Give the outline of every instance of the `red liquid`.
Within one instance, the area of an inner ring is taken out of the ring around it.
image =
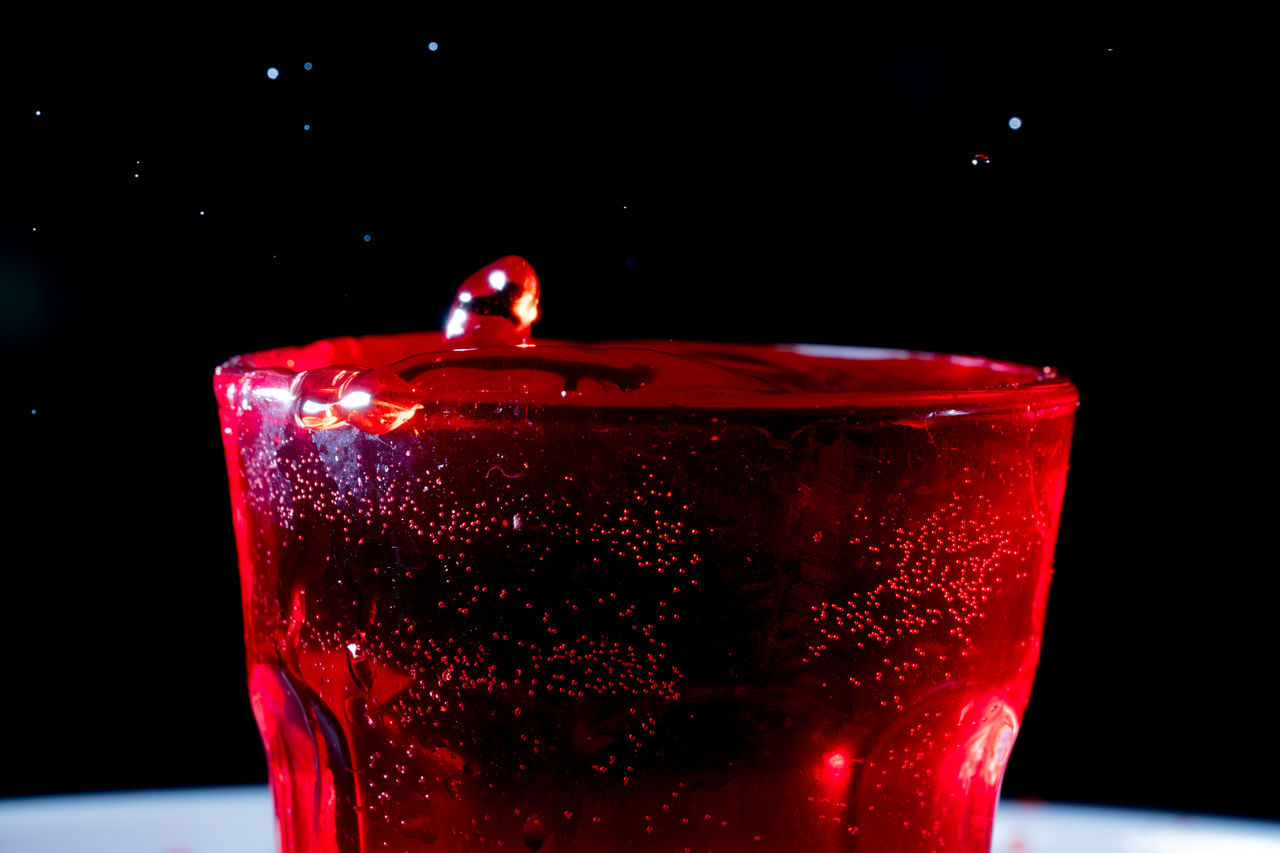
[[[242,574],[252,701],[266,746],[285,851],[986,851],[999,782],[1035,670],[1067,464],[1075,391],[1069,382],[1026,368],[949,358],[835,359],[760,348],[651,344],[671,352],[543,345],[438,353],[439,334],[329,342],[232,360],[217,375]],[[378,371],[309,368],[338,363],[386,364],[421,351],[429,354]]]

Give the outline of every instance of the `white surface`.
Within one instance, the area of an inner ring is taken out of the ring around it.
[[[275,853],[275,830],[269,795],[265,787],[133,792],[0,800],[0,853],[224,853]],[[998,810],[992,853],[1280,853],[1280,823],[1058,804],[1036,804],[1005,801]]]
[[[264,787],[218,788],[97,794],[0,800],[0,853],[276,853],[274,817],[268,788]]]

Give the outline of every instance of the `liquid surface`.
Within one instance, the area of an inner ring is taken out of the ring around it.
[[[232,360],[217,375],[243,586],[251,696],[267,750],[285,850],[303,851],[986,851],[998,786],[1034,676],[1065,477],[1074,398],[1070,383],[1028,368],[942,357],[870,356],[698,344],[647,346],[490,346],[436,351],[439,334],[327,342]]]

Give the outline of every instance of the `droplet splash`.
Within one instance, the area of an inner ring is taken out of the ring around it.
[[[480,269],[467,278],[458,290],[447,316],[444,334],[447,344],[454,348],[475,348],[491,346],[514,346],[530,343],[530,325],[538,318],[539,282],[530,263],[519,256],[507,256]]]

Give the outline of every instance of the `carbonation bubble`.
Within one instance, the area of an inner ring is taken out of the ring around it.
[[[447,316],[444,337],[455,348],[476,348],[490,346],[511,346],[530,343],[529,328],[538,316],[539,282],[532,267],[523,257],[507,256],[480,269],[467,278],[459,289]]]
[[[529,817],[523,826],[522,837],[524,843],[531,851],[537,851],[543,846],[547,839],[548,833],[542,820],[538,815],[534,814]]]

